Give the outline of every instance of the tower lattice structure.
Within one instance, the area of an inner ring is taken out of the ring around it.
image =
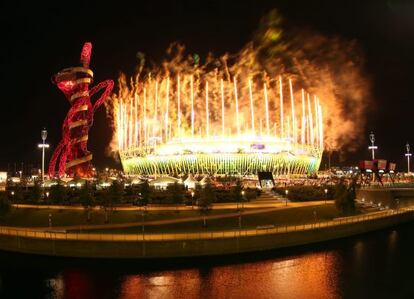
[[[106,80],[99,83],[90,89],[90,85],[93,80],[93,72],[89,67],[92,50],[92,44],[88,42],[83,45],[80,60],[81,66],[66,68],[56,74],[52,77],[52,81],[65,95],[71,106],[65,118],[62,128],[62,139],[55,150],[51,159],[49,166],[49,177],[56,177],[55,171],[57,162],[59,160],[57,176],[61,177],[65,175],[71,176],[88,177],[92,176],[92,153],[87,149],[88,133],[91,126],[92,126],[94,113],[104,102],[112,91],[114,84],[112,80]],[[100,97],[92,105],[91,97],[102,90],[103,91]]]

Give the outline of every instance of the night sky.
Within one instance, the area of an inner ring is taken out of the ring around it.
[[[380,157],[395,161],[405,169],[403,155],[406,141],[411,142],[414,150],[414,138],[412,131],[414,68],[414,4],[409,1],[258,1],[225,1],[221,0],[195,1],[176,0],[165,3],[154,1],[136,1],[135,7],[114,1],[109,7],[102,4],[83,4],[79,6],[68,0],[63,6],[59,0],[52,5],[40,4],[0,4],[1,46],[1,103],[0,116],[2,143],[0,150],[0,169],[6,170],[9,164],[12,171],[16,162],[18,170],[22,162],[36,166],[40,161],[40,152],[37,148],[42,127],[46,127],[49,132],[48,142],[53,146],[48,153],[49,157],[61,137],[60,128],[69,106],[62,93],[49,81],[52,75],[63,68],[77,65],[81,48],[85,41],[91,41],[94,45],[91,67],[95,74],[95,83],[107,79],[117,80],[120,70],[131,76],[137,64],[136,54],[139,50],[155,61],[161,61],[169,44],[175,41],[184,42],[188,51],[197,53],[203,58],[210,51],[218,56],[228,52],[237,52],[251,39],[258,26],[261,17],[274,8],[278,9],[286,21],[285,25],[291,28],[309,28],[329,36],[340,36],[346,39],[355,39],[365,53],[365,71],[372,84],[371,96],[374,105],[366,113],[367,123],[365,130],[368,139],[369,131],[375,130]],[[104,154],[111,137],[111,131],[103,109],[98,110],[90,133],[89,148],[94,154],[94,162],[97,167],[115,166],[120,167],[118,163]],[[359,152],[343,154],[342,166],[369,157],[366,143],[361,143]],[[333,162],[338,165],[339,155],[335,153]]]

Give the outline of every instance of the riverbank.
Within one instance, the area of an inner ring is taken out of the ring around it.
[[[150,233],[128,234],[75,233],[54,231],[49,232],[26,229],[13,229],[5,227],[0,228],[0,250],[25,253],[69,257],[98,258],[168,258],[190,256],[198,256],[219,255],[267,250],[309,244],[341,238],[386,228],[414,220],[414,208],[405,208],[398,210],[387,210],[368,214],[337,219],[331,221],[317,222],[309,224],[272,227],[259,227],[255,229],[246,229],[210,232],[174,233]]]

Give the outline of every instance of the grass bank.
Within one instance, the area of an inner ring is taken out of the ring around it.
[[[276,210],[269,212],[255,214],[245,215],[241,211],[241,223],[243,229],[255,228],[263,226],[272,226],[298,225],[324,221],[328,221],[340,216],[334,205],[319,205],[317,206],[298,207]],[[239,217],[236,216],[227,218],[211,219],[206,220],[207,227],[203,227],[203,220],[180,223],[157,225],[145,226],[145,231],[149,233],[166,233],[187,232],[210,231],[235,230],[239,229]],[[142,233],[142,226],[140,226],[118,229],[89,230],[83,230],[86,232],[113,233]],[[205,215],[212,215],[212,212]]]
[[[28,227],[47,227],[49,224],[49,214],[51,214],[52,222],[52,226],[86,225],[91,224],[105,224],[105,214],[104,210],[92,210],[90,213],[90,221],[87,220],[87,212],[83,210],[63,210],[49,209],[13,208],[7,213],[0,216],[0,225],[5,226]],[[188,210],[179,212],[173,211],[147,211],[145,218],[146,221],[170,219],[175,219],[198,216],[201,214],[197,211]],[[142,211],[114,211],[112,212],[108,212],[109,223],[125,223],[141,221],[142,219]],[[223,210],[212,210],[211,215],[234,213],[234,210],[225,209]]]

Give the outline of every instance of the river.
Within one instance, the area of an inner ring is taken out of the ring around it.
[[[64,259],[15,254],[0,252],[0,298],[89,298],[117,298],[121,299],[142,298],[276,298],[414,298],[414,222],[390,229],[339,240],[295,248],[238,256],[171,261],[155,261],[145,264],[135,261]]]

